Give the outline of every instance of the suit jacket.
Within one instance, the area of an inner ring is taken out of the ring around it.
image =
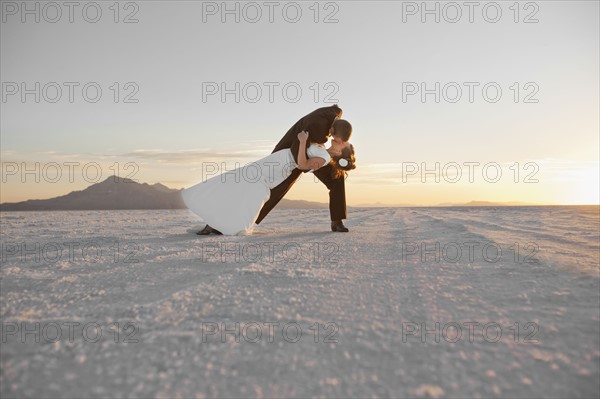
[[[275,147],[274,152],[287,148],[291,149],[295,161],[297,162],[298,152],[300,144],[297,135],[303,130],[309,132],[309,137],[307,141],[307,149],[311,142],[322,144],[327,142],[329,131],[335,119],[342,111],[336,104],[332,106],[320,108],[303,117],[294,124]]]

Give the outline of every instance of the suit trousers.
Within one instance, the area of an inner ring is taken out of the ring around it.
[[[345,190],[345,175],[337,178],[332,178],[332,166],[329,164],[313,172],[316,177],[329,189],[329,201],[330,217],[332,221],[346,219],[347,217],[347,212]],[[296,168],[292,172],[288,178],[271,190],[271,194],[269,199],[263,206],[255,223],[259,224],[280,201],[290,189],[302,173],[302,171]]]

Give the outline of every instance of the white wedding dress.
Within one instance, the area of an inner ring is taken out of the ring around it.
[[[206,180],[182,191],[183,201],[189,209],[202,218],[204,222],[226,235],[245,234],[250,233],[261,209],[270,196],[270,190],[285,180],[297,166],[295,162],[290,149],[283,149],[242,167],[224,173]],[[309,158],[319,157],[325,159],[325,165],[329,163],[331,158],[324,146],[313,144],[308,147],[307,154]]]

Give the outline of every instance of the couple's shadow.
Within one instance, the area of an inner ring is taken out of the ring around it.
[[[196,238],[210,237],[214,239],[219,238],[223,240],[240,239],[246,240],[250,242],[254,241],[263,240],[266,238],[272,238],[277,241],[287,240],[292,241],[302,241],[306,238],[305,242],[316,241],[321,242],[335,233],[328,231],[312,231],[281,233],[275,230],[254,230],[251,234],[231,235],[216,235],[202,236],[195,234],[204,227],[197,228],[195,227],[187,229],[185,234],[179,234],[176,236]]]
[[[309,239],[306,241],[322,241],[327,237],[331,236],[334,233],[325,231],[310,231],[291,233],[293,232],[281,234],[277,232],[273,231],[254,231],[251,235],[245,236],[249,238],[253,238],[262,239],[266,237],[271,237],[275,238],[279,241],[289,239],[293,239],[296,241],[302,240],[304,238]]]

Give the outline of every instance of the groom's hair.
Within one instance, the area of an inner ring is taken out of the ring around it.
[[[349,141],[352,134],[352,126],[347,120],[339,119],[335,120],[332,126],[333,128],[333,135],[340,138],[345,142]]]

